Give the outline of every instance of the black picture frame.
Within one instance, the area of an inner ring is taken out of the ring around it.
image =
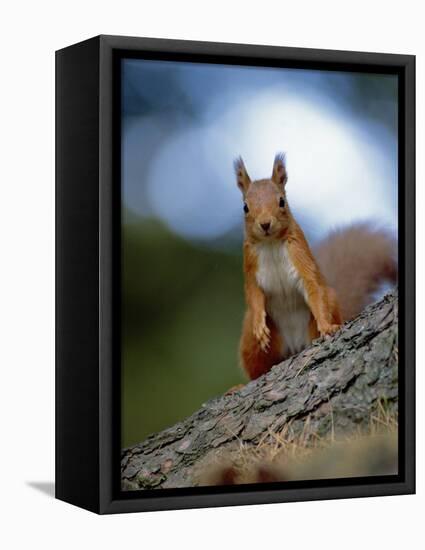
[[[110,36],[99,36],[56,52],[56,498],[101,514],[157,510],[405,494],[415,492],[415,56],[384,54]],[[120,251],[120,167],[116,157],[120,146],[117,65],[122,56],[229,64],[308,68],[397,74],[399,78],[399,328],[400,348],[399,475],[383,479],[370,478],[298,483],[283,488],[278,484],[251,486],[201,488],[121,493],[119,484],[120,436],[119,371]]]

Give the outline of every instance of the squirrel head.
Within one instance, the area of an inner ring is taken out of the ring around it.
[[[234,164],[238,186],[242,192],[244,202],[243,206],[245,217],[245,223],[246,237],[253,242],[267,242],[283,238],[289,226],[291,217],[286,198],[285,188],[287,180],[287,174],[284,154],[280,153],[275,156],[271,178],[258,180],[252,182],[247,172],[242,157],[237,158]]]

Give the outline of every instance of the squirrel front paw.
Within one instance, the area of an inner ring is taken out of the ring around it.
[[[340,326],[340,325],[336,324],[332,324],[327,322],[322,323],[318,324],[318,330],[321,336],[325,336],[334,334],[335,332],[339,330]]]
[[[270,345],[270,338],[271,334],[269,329],[266,323],[266,315],[264,311],[263,314],[257,318],[254,322],[253,332],[255,337],[259,343],[261,348],[263,352],[268,352]]]

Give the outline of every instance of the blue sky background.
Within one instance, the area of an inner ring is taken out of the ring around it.
[[[241,154],[252,179],[270,176],[274,154],[279,151],[286,151],[289,176],[287,190],[288,200],[297,219],[313,242],[325,235],[329,229],[357,220],[369,220],[396,231],[397,225],[397,76],[288,69],[260,68],[129,59],[123,62],[122,139],[122,174],[125,221],[129,212],[147,218],[158,218],[179,236],[207,244],[231,241],[242,234],[241,197],[234,180],[232,159]]]
[[[122,304],[122,433],[124,446],[140,441],[147,435],[171,425],[198,409],[205,401],[246,380],[238,364],[238,344],[244,310],[243,275],[242,271],[243,201],[233,171],[233,159],[242,154],[252,179],[270,176],[275,152],[286,151],[289,176],[286,193],[293,212],[312,245],[333,228],[365,219],[396,232],[397,222],[397,81],[393,76],[133,60],[123,61],[122,127],[123,267]]]

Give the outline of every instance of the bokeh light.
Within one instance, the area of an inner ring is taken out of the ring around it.
[[[210,398],[245,380],[238,366],[238,343],[244,309],[242,261],[243,220],[242,199],[233,174],[233,159],[242,154],[252,180],[270,176],[275,152],[286,151],[289,176],[287,194],[291,209],[312,246],[334,228],[364,219],[397,233],[397,77],[388,75],[218,65],[129,59],[122,64],[122,258],[123,262],[122,311],[122,422],[123,446],[133,444],[189,415]]]

